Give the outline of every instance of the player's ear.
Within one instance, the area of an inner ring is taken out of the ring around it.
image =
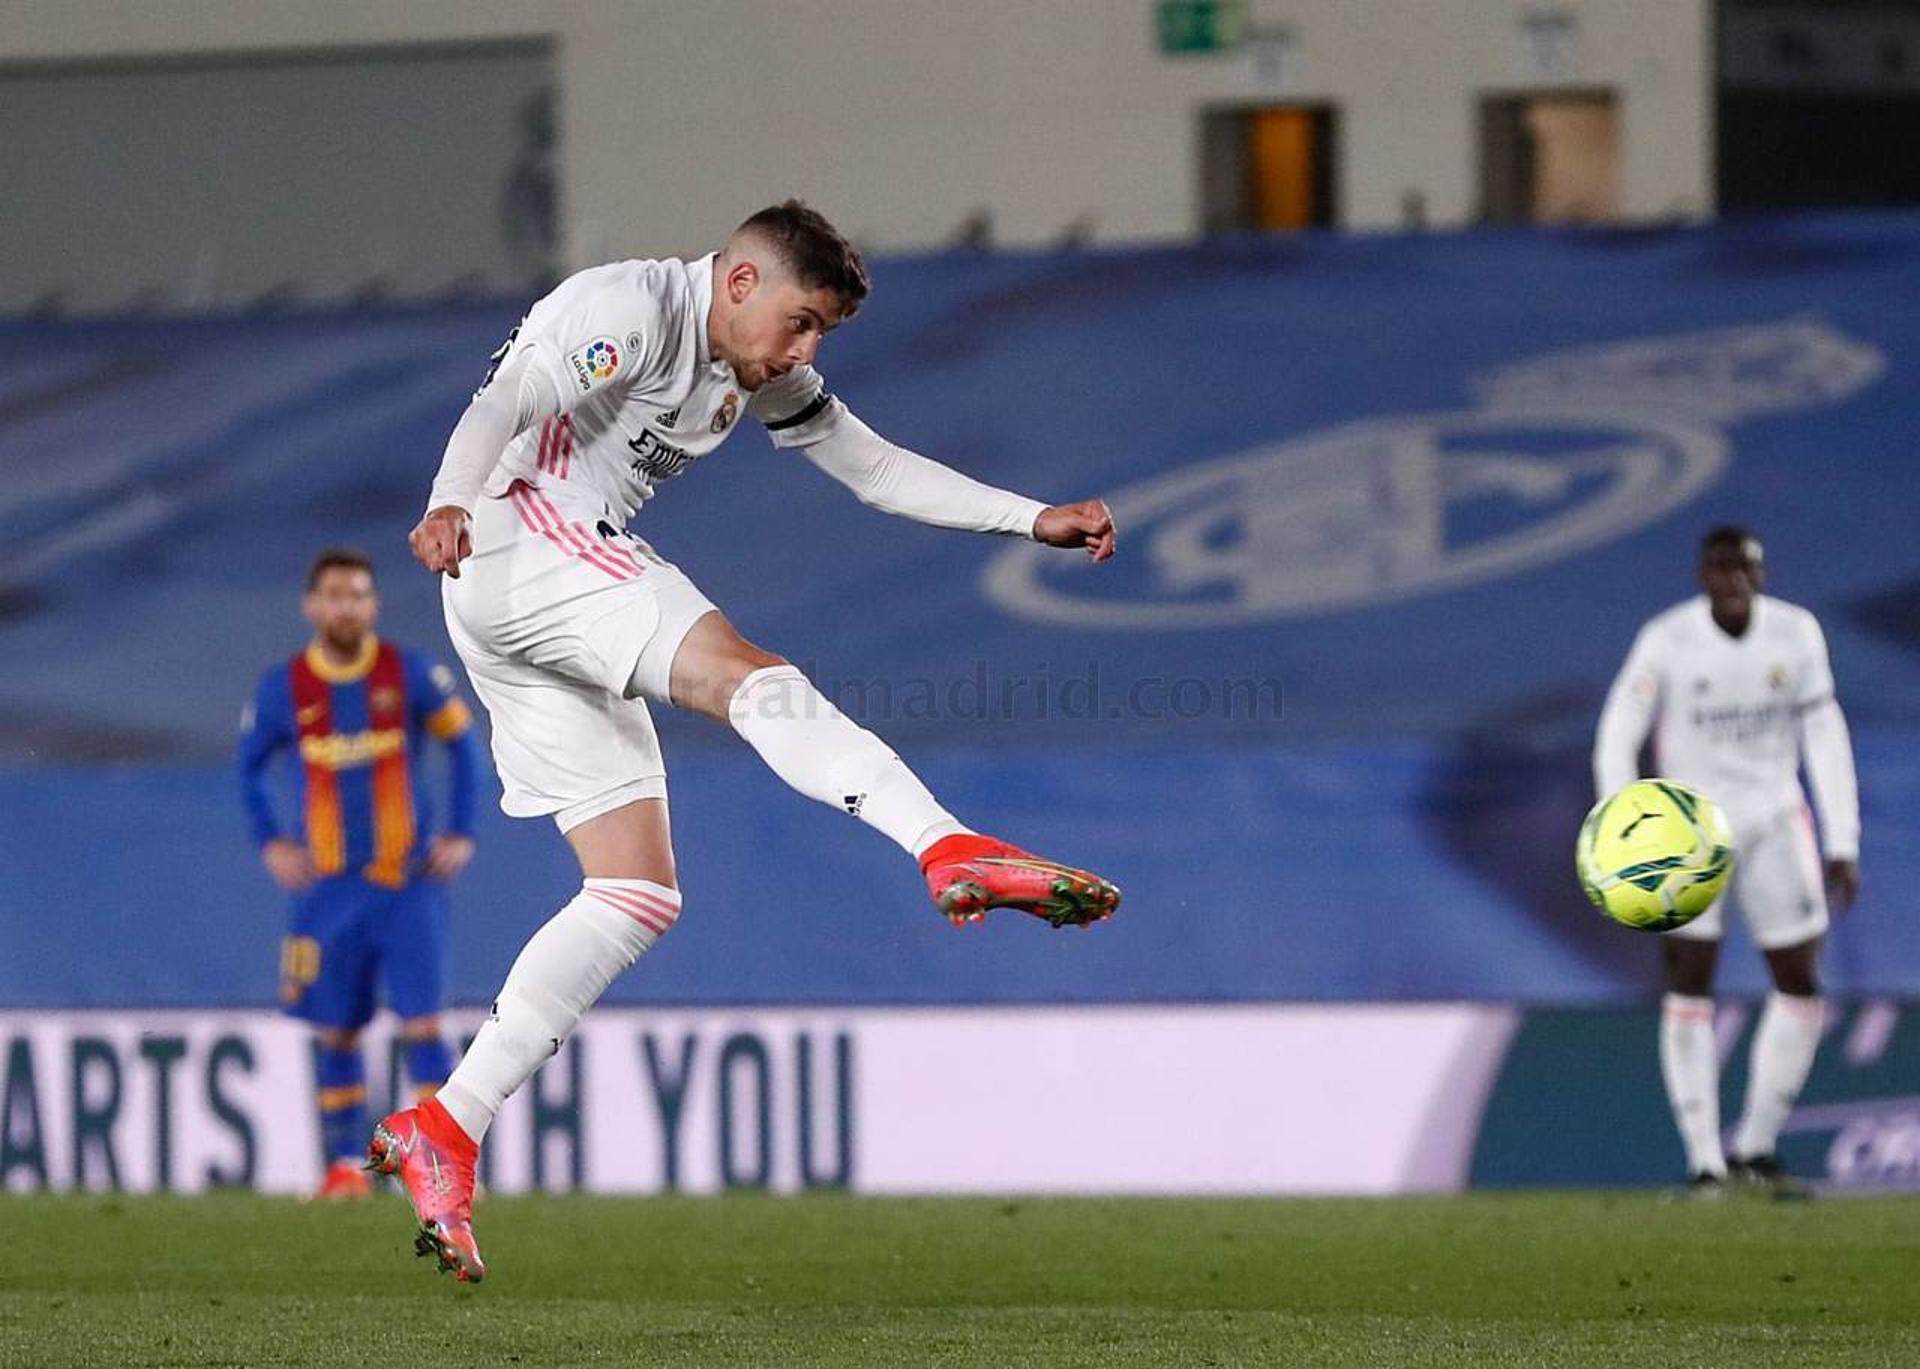
[[[762,281],[761,273],[757,263],[750,259],[743,259],[732,266],[725,278],[729,300],[736,306],[744,303]]]

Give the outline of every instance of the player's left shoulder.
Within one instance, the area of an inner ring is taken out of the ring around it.
[[[1782,637],[1801,642],[1824,641],[1824,633],[1818,618],[1811,610],[1799,604],[1770,596],[1762,596],[1760,602],[1772,632]]]
[[[802,364],[750,394],[747,409],[749,415],[761,422],[776,445],[793,445],[797,440],[823,431],[845,412],[844,407],[827,388],[824,379],[812,365]]]
[[[407,674],[417,687],[430,695],[441,698],[451,697],[457,693],[457,680],[451,668],[428,653],[408,647],[397,647],[405,664]]]

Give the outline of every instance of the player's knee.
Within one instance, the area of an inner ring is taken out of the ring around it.
[[[1797,997],[1816,997],[1822,992],[1817,967],[1812,964],[1791,963],[1773,966],[1773,977],[1775,988],[1782,994]]]
[[[441,1018],[436,1013],[402,1020],[399,1025],[399,1034],[404,1041],[413,1042],[439,1039],[442,1034]]]
[[[704,616],[691,630],[675,652],[670,672],[669,697],[672,704],[724,721],[739,686],[758,670],[788,665],[784,658],[758,647],[741,636],[717,610]]]
[[[1718,945],[1710,942],[1693,942],[1672,937],[1664,943],[1665,988],[1667,992],[1698,997],[1711,996]]]
[[[1670,993],[1694,997],[1711,997],[1713,980],[1712,974],[1691,970],[1681,970],[1669,965],[1665,979],[1665,990]]]
[[[697,711],[723,722],[730,720],[731,711],[744,686],[765,670],[794,668],[783,658],[743,643],[744,650],[720,660],[692,694],[689,704]]]
[[[360,1041],[360,1031],[353,1029],[326,1027],[320,1027],[315,1029],[315,1038],[324,1049],[339,1052],[349,1052],[357,1049]]]
[[[784,657],[763,650],[741,639],[740,649],[728,659],[724,672],[723,697],[729,706],[746,682],[761,671],[771,669],[794,669]]]

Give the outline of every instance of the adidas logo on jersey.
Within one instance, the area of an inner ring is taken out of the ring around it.
[[[659,415],[655,422],[661,429],[672,429],[680,419],[680,408],[676,407]]]

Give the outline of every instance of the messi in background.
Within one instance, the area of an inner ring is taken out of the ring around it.
[[[379,606],[370,559],[356,550],[323,551],[309,570],[302,608],[314,634],[302,650],[265,673],[242,717],[238,772],[252,836],[267,872],[294,899],[281,961],[281,999],[287,1011],[314,1026],[318,1101],[328,1167],[317,1197],[356,1199],[372,1191],[360,1161],[368,1128],[366,1071],[360,1036],[375,1012],[378,980],[399,1020],[407,1074],[420,1097],[430,1096],[451,1072],[451,1054],[442,1033],[448,884],[472,859],[476,772],[470,715],[448,669],[374,635]],[[447,747],[451,777],[448,826],[438,834],[414,781],[428,734]],[[268,793],[268,769],[281,751],[292,751],[296,823],[283,826]]]

